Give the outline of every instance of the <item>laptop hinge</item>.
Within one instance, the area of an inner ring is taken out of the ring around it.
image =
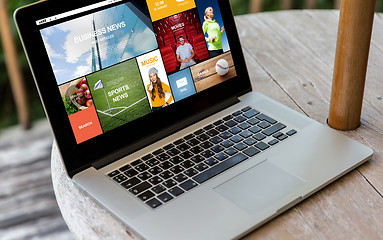
[[[239,100],[237,97],[233,97],[213,106],[206,110],[192,116],[186,119],[176,123],[154,134],[152,134],[148,137],[143,139],[116,152],[108,156],[93,163],[92,166],[97,169],[102,168],[122,158],[123,157],[128,155],[162,139],[185,128],[186,127],[191,125],[222,110],[239,102]]]

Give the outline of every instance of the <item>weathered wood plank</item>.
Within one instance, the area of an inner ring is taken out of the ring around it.
[[[33,128],[29,131],[25,131],[19,126],[8,129],[4,131],[0,134],[0,229],[0,239],[51,239],[68,240],[73,238],[61,216],[60,212],[57,205],[52,185],[50,167],[50,155],[53,139],[47,120],[34,123]]]
[[[249,51],[251,55],[296,103],[311,117],[324,123],[328,112],[328,103],[331,86],[334,59],[337,28],[337,13],[321,12],[317,15],[318,11],[296,12],[291,11],[272,14],[268,13],[249,16],[237,17],[238,28],[242,37],[243,48]],[[377,238],[381,232],[378,222],[383,220],[370,221],[369,215],[374,215],[377,219],[375,206],[381,206],[381,197],[364,177],[371,174],[377,184],[383,182],[381,171],[372,171],[373,167],[381,166],[382,158],[378,145],[383,143],[382,139],[376,139],[376,136],[381,136],[381,122],[375,122],[381,118],[378,102],[368,99],[365,103],[365,113],[362,127],[357,131],[350,132],[345,134],[378,150],[375,154],[374,159],[360,168],[363,176],[357,170],[295,207],[314,234],[305,232],[307,225],[295,231],[301,233],[308,234],[300,239],[309,239],[316,238],[320,239],[347,238],[355,239],[360,238]],[[297,227],[292,223],[287,223],[290,217],[296,219],[291,210],[285,214],[289,216],[282,221],[278,218],[250,235],[249,239],[268,239],[295,238],[287,232],[286,229]],[[363,195],[371,202],[361,207],[363,213],[359,213],[358,206],[359,202],[364,202]],[[350,219],[345,226],[339,216],[350,214]],[[365,226],[369,226],[377,232],[366,236]],[[319,207],[310,205],[312,201],[322,203]],[[362,193],[355,195],[354,191]],[[372,62],[376,55],[372,55]],[[378,79],[376,75],[371,79]],[[317,226],[317,222],[320,222],[321,226]],[[374,54],[379,53],[373,49]],[[325,196],[325,201],[320,197]],[[325,210],[327,215],[322,215]],[[360,223],[361,221],[369,224]]]

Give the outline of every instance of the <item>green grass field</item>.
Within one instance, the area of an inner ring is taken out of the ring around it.
[[[135,59],[133,59],[87,76],[87,80],[89,85],[96,109],[104,112],[108,114],[97,112],[104,132],[107,132],[118,127],[145,115],[152,112],[148,100],[147,101],[145,91]],[[94,86],[100,79],[102,80],[112,111],[108,111],[109,107],[103,89],[94,90]],[[115,94],[111,97],[108,96],[108,92],[112,91],[126,85],[130,86],[128,90]],[[113,98],[117,97],[125,94],[129,95],[114,103]],[[128,107],[131,106],[130,108],[118,114],[116,114],[124,109],[120,107]],[[116,115],[114,116],[108,116],[107,114]]]

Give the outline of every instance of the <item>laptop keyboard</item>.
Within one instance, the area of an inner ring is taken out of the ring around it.
[[[235,112],[182,138],[124,166],[111,172],[107,176],[149,206],[154,209],[168,202],[243,161],[262,152],[297,133],[297,131],[250,107],[246,107],[241,110]]]

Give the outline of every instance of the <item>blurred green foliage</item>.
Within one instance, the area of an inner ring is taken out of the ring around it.
[[[45,117],[34,83],[32,76],[30,71],[16,31],[12,17],[12,13],[19,7],[35,2],[37,0],[8,0],[8,5],[9,17],[12,24],[13,36],[17,43],[19,55],[19,61],[22,68],[24,79],[28,94],[31,118],[33,120]],[[0,43],[0,129],[19,123],[18,122],[16,110],[6,69],[6,59],[4,55],[2,46]],[[230,0],[235,15],[245,14],[248,13],[248,9],[250,0]],[[263,11],[273,11],[281,9],[282,4],[282,0],[263,0]],[[333,0],[317,0],[316,5],[317,9],[329,9],[333,8]],[[293,9],[303,9],[305,5],[305,0],[293,0]],[[381,12],[383,7],[383,0],[379,0],[377,6],[378,11]]]

